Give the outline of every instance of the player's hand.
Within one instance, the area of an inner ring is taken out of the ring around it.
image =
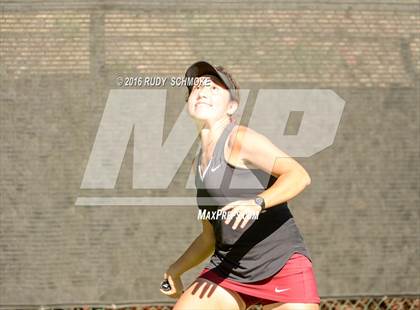
[[[182,295],[183,291],[183,284],[181,279],[180,276],[172,275],[169,270],[168,271],[164,273],[164,278],[168,281],[171,288],[169,291],[166,291],[161,288],[160,289],[161,292],[169,297],[177,299],[178,298]]]
[[[255,220],[261,211],[262,207],[255,203],[253,199],[249,200],[238,200],[230,203],[220,209],[223,212],[228,212],[228,215],[225,221],[225,224],[229,224],[232,221],[233,225],[231,229],[236,230],[236,229],[242,220],[240,228],[244,228],[249,221],[252,216]],[[234,221],[231,220],[235,217]]]

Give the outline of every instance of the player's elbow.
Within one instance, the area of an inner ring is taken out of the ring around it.
[[[310,185],[311,181],[311,179],[309,175],[306,171],[307,170],[302,169],[301,174],[302,182],[304,183],[305,187]]]

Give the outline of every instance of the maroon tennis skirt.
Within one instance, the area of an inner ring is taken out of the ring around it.
[[[281,270],[274,275],[266,279],[250,283],[242,283],[223,277],[214,271],[207,269],[203,269],[199,276],[212,282],[220,286],[237,292],[242,298],[248,307],[254,304],[260,304],[264,305],[268,304],[281,302],[286,303],[315,303],[320,304],[320,298],[318,294],[316,281],[311,262],[307,257],[299,253],[295,252],[289,259]]]

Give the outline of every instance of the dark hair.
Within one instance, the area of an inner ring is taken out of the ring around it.
[[[239,88],[239,84],[237,82],[232,76],[229,71],[228,71],[222,66],[215,66],[216,69],[227,77],[231,83],[235,86],[235,89],[231,89],[229,90],[230,96],[230,100],[235,101],[239,104],[240,102]],[[190,89],[187,90],[185,101],[189,101],[188,100],[190,93]]]

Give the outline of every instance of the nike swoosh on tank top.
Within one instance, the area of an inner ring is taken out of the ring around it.
[[[238,226],[236,230],[231,229],[235,218],[227,225],[221,217],[214,219],[208,218],[215,232],[216,242],[215,250],[205,268],[211,269],[223,276],[242,283],[247,283],[265,279],[277,273],[285,264],[295,251],[302,254],[312,261],[308,250],[304,243],[302,236],[288,207],[287,201],[267,209],[267,210],[259,215],[258,219],[251,219],[243,229]],[[224,155],[224,148],[229,135],[237,124],[233,122],[226,127],[216,143],[212,157],[202,176],[200,167],[201,149],[195,161],[195,183],[197,190],[197,205],[200,210],[215,214],[218,209],[233,201],[240,199],[252,199],[269,187],[276,181],[276,177],[260,169],[251,169],[235,167],[226,161]]]

